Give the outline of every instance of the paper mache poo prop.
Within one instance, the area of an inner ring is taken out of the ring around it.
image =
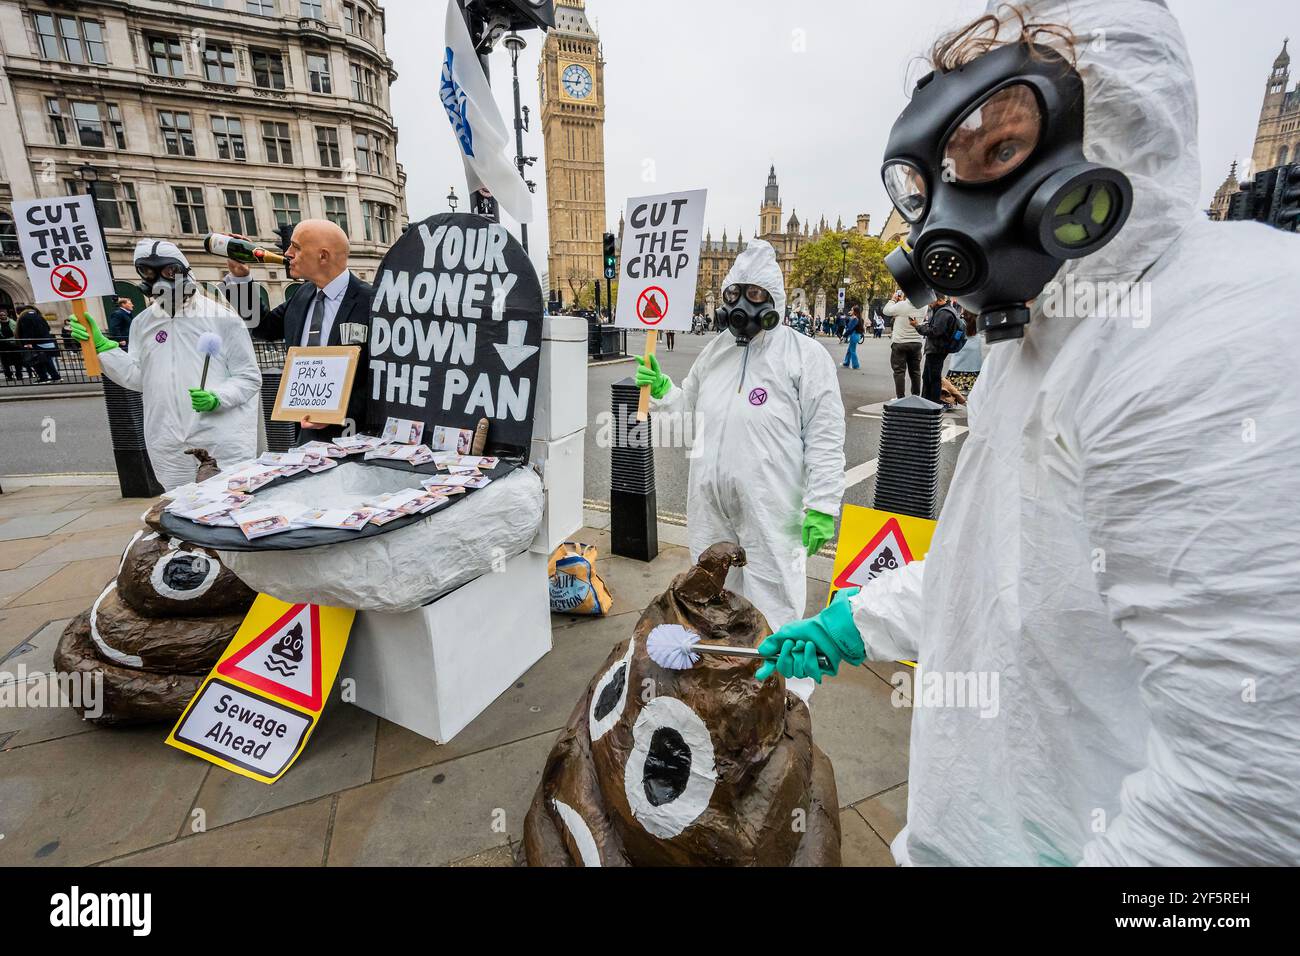
[[[692,865],[837,866],[841,860],[838,800],[831,761],[813,744],[809,709],[775,677],[760,685],[753,677],[758,661],[705,655],[689,670],[664,670],[645,652],[649,632],[664,625],[686,627],[708,643],[751,648],[772,632],[760,612],[742,597],[723,589],[728,569],[745,561],[743,549],[733,544],[717,544],[703,552],[697,565],[679,576],[645,610],[628,641],[618,645],[584,694],[549,756],[525,823],[523,848],[528,864],[538,866],[633,866]]]

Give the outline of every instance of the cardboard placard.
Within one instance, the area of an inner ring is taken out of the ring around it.
[[[305,604],[290,605],[263,594],[258,596],[239,630],[170,733],[165,743],[231,771],[269,785],[277,781],[301,754],[315,726],[337,675],[356,611]]]
[[[624,328],[652,329],[659,331],[691,331],[707,190],[681,192],[630,198],[627,204],[620,254],[620,272],[615,325]]]
[[[370,420],[402,419],[424,422],[427,436],[437,426],[474,430],[481,418],[489,419],[487,454],[527,457],[532,434],[542,336],[543,304],[540,282],[526,252],[504,226],[470,214],[441,214],[412,225],[388,252],[375,278],[371,317],[368,407]]]
[[[42,303],[68,301],[115,295],[114,285],[101,230],[91,195],[77,195],[28,200],[15,200],[12,204],[19,245],[35,301]]]
[[[271,420],[296,422],[306,418],[317,424],[337,425],[345,422],[354,378],[357,372],[361,350],[354,346],[328,346],[324,347],[293,347],[288,350]]]
[[[881,573],[922,559],[926,554],[936,526],[936,521],[846,504],[842,510],[839,535],[827,605],[839,589],[863,586]]]

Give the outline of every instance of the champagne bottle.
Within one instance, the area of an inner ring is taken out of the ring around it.
[[[209,233],[204,239],[204,247],[209,253],[243,263],[257,263],[281,265],[286,261],[283,255],[266,249],[243,237],[217,233]]]

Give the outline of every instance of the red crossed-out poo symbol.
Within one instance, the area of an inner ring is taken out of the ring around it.
[[[637,302],[636,310],[638,318],[646,325],[658,325],[666,315],[668,310],[668,298],[665,291],[661,288],[652,286],[645,289],[640,295]]]
[[[50,277],[50,283],[53,291],[61,297],[67,299],[75,299],[83,297],[87,286],[86,274],[78,267],[68,264],[55,267],[52,271]]]

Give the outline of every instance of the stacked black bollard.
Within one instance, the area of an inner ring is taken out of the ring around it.
[[[934,520],[937,516],[938,486],[938,468],[943,420],[942,406],[917,396],[912,396],[890,402],[884,408],[875,488],[874,507],[878,510]]]
[[[612,385],[612,410],[614,418],[614,433],[611,448],[611,524],[612,552],[617,555],[649,562],[658,554],[657,529],[657,505],[650,417],[644,422],[636,422],[640,391],[632,378],[626,378]]]
[[[266,432],[268,450],[274,452],[284,452],[293,447],[296,439],[298,426],[293,422],[272,421],[273,414],[283,369],[262,369],[262,378],[261,399]]]
[[[161,494],[163,489],[155,477],[147,452],[144,437],[143,397],[140,392],[124,388],[111,380],[106,374],[101,379],[120,490],[123,498],[149,498]]]

